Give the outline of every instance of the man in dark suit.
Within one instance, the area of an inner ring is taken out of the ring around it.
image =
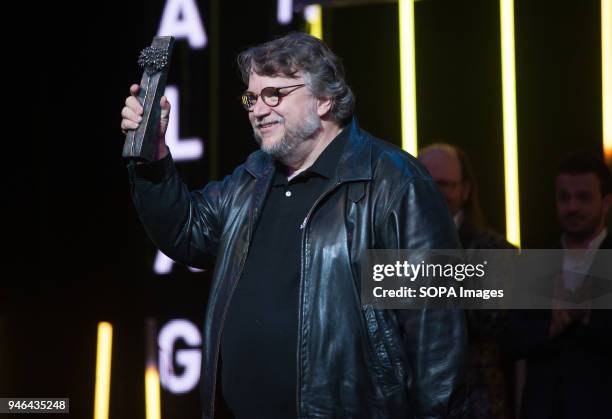
[[[521,417],[525,419],[598,419],[609,418],[612,411],[612,310],[580,310],[554,309],[545,311],[521,312],[519,321],[514,324],[517,335],[515,342],[521,356],[527,360],[527,373],[522,400]],[[561,244],[565,251],[563,259],[563,274],[560,278],[559,288],[566,292],[575,293],[588,284],[589,273],[593,272],[595,264],[602,263],[602,254],[597,254],[590,260],[576,258],[573,249],[612,249],[612,238],[606,228],[606,218],[612,205],[612,191],[610,173],[602,159],[584,154],[572,156],[561,163],[555,182],[557,215],[562,232]]]

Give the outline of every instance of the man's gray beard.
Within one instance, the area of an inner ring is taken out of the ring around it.
[[[274,159],[281,160],[288,156],[303,142],[313,137],[316,132],[321,128],[321,121],[315,111],[308,112],[308,114],[304,122],[294,129],[285,126],[285,136],[280,139],[281,140],[267,147],[258,133],[254,128],[254,135],[257,142],[260,146],[261,150],[273,157]],[[278,123],[284,123],[283,119]]]

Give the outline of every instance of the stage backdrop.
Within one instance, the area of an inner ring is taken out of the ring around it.
[[[136,63],[139,52],[158,34],[177,37],[166,93],[174,105],[168,139],[180,174],[191,189],[231,173],[256,147],[245,112],[238,99],[243,90],[234,58],[244,48],[306,26],[297,2],[289,21],[279,23],[279,1],[145,0],[128,2],[100,2],[81,9],[67,4],[48,6],[33,30],[40,41],[33,53],[37,63],[36,76],[21,94],[35,96],[31,105],[43,111],[40,119],[32,119],[18,140],[36,139],[37,155],[22,155],[38,176],[29,184],[22,169],[14,172],[25,179],[19,189],[34,197],[28,222],[36,230],[14,246],[22,257],[19,269],[4,278],[0,294],[0,395],[70,397],[73,417],[92,416],[96,353],[96,328],[99,321],[109,321],[114,327],[110,418],[144,417],[145,324],[152,321],[160,370],[162,417],[200,418],[198,394],[202,323],[211,273],[192,270],[168,260],[149,242],[130,201],[125,163],[121,157],[120,111],[131,84],[140,80],[141,72]],[[523,246],[547,248],[558,235],[554,215],[553,184],[555,165],[564,152],[579,148],[601,150],[601,93],[599,0],[571,2],[515,0],[518,137]],[[486,0],[456,1],[429,0],[415,3],[415,22],[418,137],[420,145],[442,140],[461,146],[472,156],[486,216],[493,228],[504,234],[504,213],[499,15],[498,2]],[[396,2],[376,2],[323,8],[323,39],[344,59],[347,77],[357,96],[357,116],[362,127],[392,143],[400,145],[399,42]]]

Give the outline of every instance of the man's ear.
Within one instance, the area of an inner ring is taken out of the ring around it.
[[[333,103],[332,98],[328,97],[320,97],[322,98],[317,98],[317,113],[319,117],[323,117],[325,115],[331,110],[332,104]]]

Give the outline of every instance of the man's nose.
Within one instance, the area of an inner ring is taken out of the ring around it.
[[[261,118],[266,116],[270,113],[271,109],[271,107],[266,104],[261,97],[260,95],[257,99],[255,104],[253,108],[253,115],[257,118]]]
[[[573,212],[579,209],[580,206],[579,201],[577,198],[572,196],[566,201],[566,210],[569,212]]]

